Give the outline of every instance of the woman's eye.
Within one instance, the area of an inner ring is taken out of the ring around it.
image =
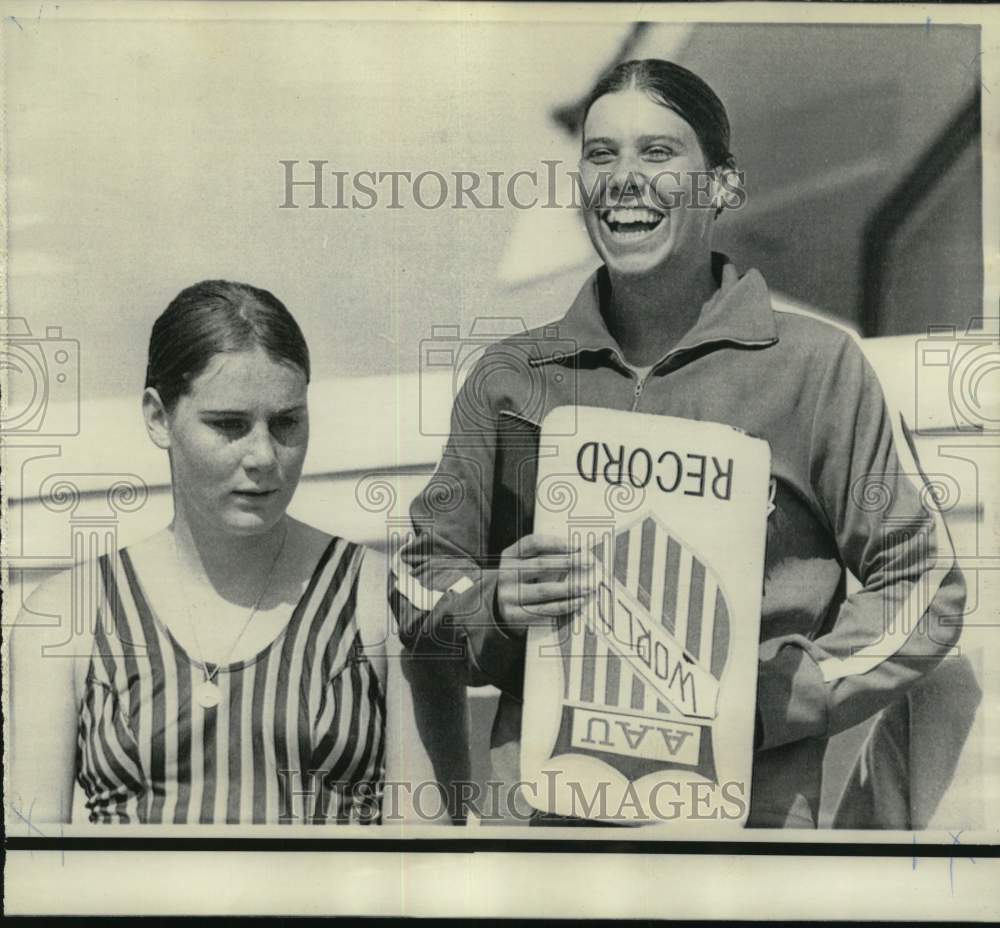
[[[272,433],[276,439],[285,443],[295,441],[300,434],[303,423],[303,418],[296,416],[282,416],[272,421],[271,426]]]
[[[596,164],[604,164],[608,163],[614,159],[614,153],[607,149],[594,149],[587,153],[587,160]]]
[[[228,437],[238,437],[244,433],[247,429],[246,423],[243,420],[234,418],[219,419],[211,420],[209,424],[215,429]]]
[[[221,432],[225,432],[227,435],[232,434],[238,434],[247,427],[241,419],[212,419],[212,427],[217,429]]]

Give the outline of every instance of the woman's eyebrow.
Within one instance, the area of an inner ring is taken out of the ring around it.
[[[609,137],[593,137],[589,138],[585,138],[583,142],[584,146],[595,144],[600,144],[611,145],[615,144],[615,140]]]
[[[645,146],[657,142],[666,142],[679,149],[686,148],[685,143],[678,137],[667,134],[650,134],[640,136],[638,140],[641,146]],[[596,144],[615,145],[616,141],[610,137],[603,136],[599,137],[585,138],[583,143],[584,147]]]
[[[639,140],[641,145],[648,145],[657,142],[666,142],[675,147],[683,149],[685,146],[684,142],[678,137],[666,134],[642,135]]]
[[[223,415],[234,416],[246,416],[251,414],[247,409],[217,409],[209,408],[200,410],[200,415],[212,415],[219,416]],[[300,403],[283,409],[277,410],[275,414],[282,415],[303,411],[307,408],[305,403]]]

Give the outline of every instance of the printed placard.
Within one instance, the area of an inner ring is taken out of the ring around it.
[[[557,628],[533,629],[527,643],[521,760],[526,798],[544,812],[632,824],[701,821],[744,824],[749,807],[759,631],[770,473],[769,445],[722,424],[585,407],[553,410],[542,424],[541,447],[554,451],[540,457],[534,531],[566,536],[597,564],[595,595],[582,610]],[[563,420],[571,413],[578,428],[570,436]]]

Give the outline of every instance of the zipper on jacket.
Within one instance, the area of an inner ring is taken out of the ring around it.
[[[636,381],[633,393],[633,400],[631,408],[631,411],[636,412],[646,381],[652,372],[652,369],[641,377],[636,376]]]

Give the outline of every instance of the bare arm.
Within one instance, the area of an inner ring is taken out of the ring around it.
[[[383,821],[450,824],[462,821],[457,799],[460,791],[451,784],[469,779],[466,698],[462,662],[453,657],[416,656],[403,649],[388,601],[388,566],[385,557],[368,551],[362,569],[359,592],[358,613],[363,639],[377,643],[384,656],[382,681],[386,699],[386,792],[383,807]]]
[[[10,688],[8,760],[7,828],[15,830],[45,823],[69,823],[71,819],[75,765],[77,723],[76,679],[89,651],[91,634],[71,640],[71,576],[64,572],[45,582],[32,594],[18,616],[9,641],[9,684]]]

